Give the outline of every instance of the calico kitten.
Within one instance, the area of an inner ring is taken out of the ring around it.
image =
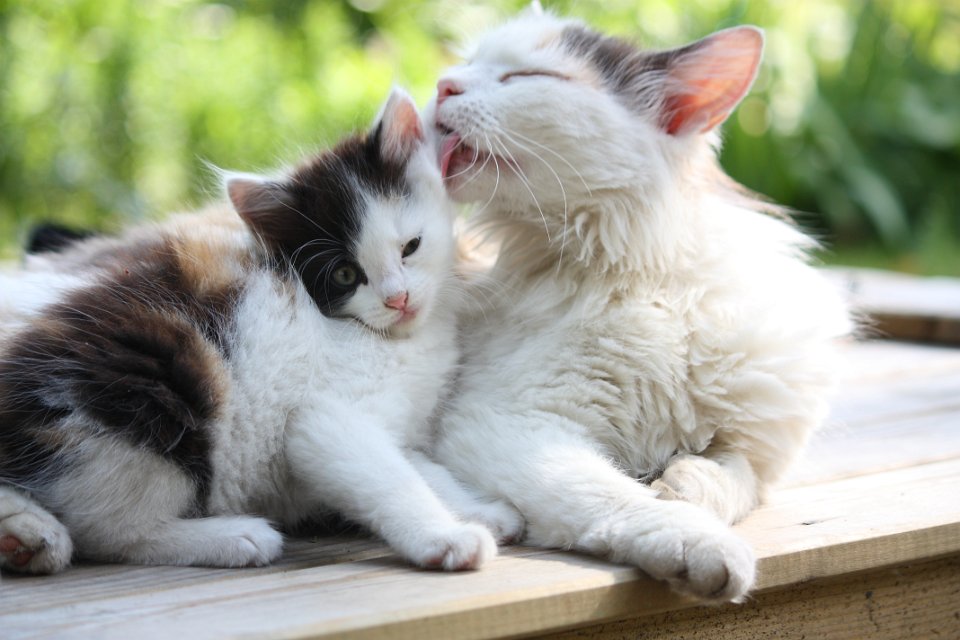
[[[424,115],[444,138],[439,159],[449,192],[459,201],[483,203],[474,219],[500,246],[499,257],[482,286],[483,309],[464,318],[465,359],[459,391],[442,418],[438,457],[462,479],[516,505],[527,520],[528,543],[573,548],[637,565],[680,590],[708,600],[741,600],[754,582],[754,553],[727,527],[755,507],[824,418],[837,367],[834,340],[851,330],[846,309],[829,284],[805,262],[805,252],[815,243],[724,176],[716,161],[719,125],[748,91],[760,62],[763,36],[755,27],[732,28],[672,51],[649,52],[592,31],[578,22],[530,11],[483,36],[466,63],[448,71],[438,83],[436,99]]]
[[[5,332],[0,360],[0,566],[28,572],[53,572],[67,566],[74,546],[80,558],[138,563],[222,566],[261,565],[279,557],[282,540],[273,523],[289,526],[329,509],[371,528],[413,564],[450,570],[476,568],[496,553],[495,538],[515,535],[522,523],[506,505],[478,501],[424,454],[430,435],[430,420],[457,364],[455,316],[460,286],[452,270],[454,254],[449,205],[417,111],[409,97],[398,91],[391,96],[371,133],[347,139],[277,179],[241,174],[227,175],[226,186],[234,211],[221,207],[113,237],[74,241],[21,273],[4,277],[4,294],[16,295],[0,318],[15,330]]]

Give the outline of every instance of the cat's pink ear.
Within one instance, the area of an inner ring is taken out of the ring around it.
[[[705,133],[724,121],[748,91],[756,75],[761,59],[764,39],[761,30],[750,26],[741,26],[718,32],[678,50],[670,59],[666,69],[665,98],[661,115],[661,124],[667,133],[674,135],[690,133]]]
[[[385,157],[396,162],[404,163],[411,155],[425,140],[424,130],[418,110],[412,98],[403,90],[399,88],[394,88],[382,109],[378,122],[381,150]]]
[[[239,216],[252,230],[265,239],[270,239],[275,235],[276,227],[284,216],[278,216],[277,211],[283,212],[286,206],[284,201],[286,193],[282,186],[266,178],[248,174],[225,174],[223,180],[229,198]]]

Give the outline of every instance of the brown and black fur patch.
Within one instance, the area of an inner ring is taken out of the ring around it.
[[[101,435],[110,435],[149,449],[181,466],[198,484],[201,502],[211,476],[209,424],[222,406],[225,380],[222,362],[227,355],[231,311],[240,290],[237,285],[211,289],[198,296],[173,241],[167,238],[129,247],[113,256],[113,264],[99,283],[73,292],[45,311],[41,319],[13,339],[0,360],[0,471],[5,479],[28,487],[41,476],[47,479],[70,462],[70,451],[59,446],[77,439],[55,435],[65,425],[90,425]],[[72,414],[84,420],[64,422]]]

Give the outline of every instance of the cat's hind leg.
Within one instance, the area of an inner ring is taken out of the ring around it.
[[[131,540],[118,539],[113,547],[103,555],[105,560],[119,560],[135,564],[225,567],[263,566],[275,560],[282,554],[283,538],[265,519],[249,516],[216,516],[203,518],[180,518],[169,521],[153,523],[150,528]]]
[[[17,572],[37,574],[57,573],[69,565],[73,551],[72,541],[66,528],[59,520],[22,492],[9,486],[0,486],[0,568]]]
[[[698,505],[712,512],[725,522],[732,524],[740,520],[759,504],[760,497],[757,477],[749,462],[743,454],[731,451],[717,452],[708,449],[703,455],[679,454],[671,458],[661,477],[650,484],[659,498],[666,500],[681,500]]]
[[[251,516],[218,515],[211,517],[197,517],[202,499],[200,481],[175,463],[147,450],[104,438],[89,447],[85,459],[76,459],[70,472],[64,474],[49,490],[58,502],[58,511],[70,532],[80,558],[100,561],[158,565],[187,565],[225,567],[253,566],[266,564],[278,557],[282,550],[282,537],[265,519]]]

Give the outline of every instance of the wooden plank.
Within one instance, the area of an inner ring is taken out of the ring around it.
[[[681,638],[688,640],[753,640],[757,638],[775,638],[787,640],[801,640],[805,638],[895,640],[914,638],[958,638],[960,632],[960,556],[953,556],[936,561],[840,577],[758,594],[743,606],[701,607],[601,625],[549,636],[553,640],[663,640]]]
[[[827,425],[815,435],[801,458],[792,468],[783,482],[783,486],[796,486],[921,464],[960,456],[960,370],[960,350],[935,346],[910,345],[885,341],[873,341],[848,348],[850,366],[842,389],[835,399]]]
[[[872,334],[883,337],[911,340],[936,342],[955,345],[960,344],[960,280],[949,278],[924,278],[891,272],[865,269],[837,269],[828,271],[838,284],[848,295],[856,308],[868,314],[874,324]]]
[[[113,573],[90,577],[89,592],[82,592],[76,581],[95,567],[76,568],[72,589],[60,590],[61,577],[5,579],[0,596],[0,628],[8,638],[168,637],[180,634],[200,638],[233,635],[303,638],[311,637],[474,638],[526,634],[692,606],[634,570],[575,554],[518,548],[495,561],[482,571],[462,575],[412,571],[391,556],[314,567],[298,565],[295,570],[222,572],[215,580],[179,583],[161,579],[164,573],[205,570],[156,568],[140,576],[140,590],[128,585],[128,593],[99,595],[100,583],[137,568],[116,567]],[[773,588],[801,581],[960,552],[960,506],[954,498],[960,478],[960,459],[918,467],[783,491],[739,528],[760,554],[760,589]],[[35,580],[46,582],[42,595],[21,586]]]

